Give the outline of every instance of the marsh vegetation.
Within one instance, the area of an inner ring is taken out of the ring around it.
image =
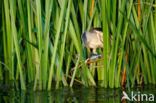
[[[53,85],[57,89],[63,86],[68,86],[73,87],[76,82],[86,87],[92,86],[96,87],[97,86],[108,88],[116,88],[123,87],[130,88],[139,85],[156,84],[156,71],[155,67],[156,63],[156,4],[155,0],[0,0],[0,20],[1,18],[0,27],[0,80],[7,84],[10,80],[14,81],[13,86],[26,91],[28,85],[32,84],[34,90],[51,90]],[[92,55],[89,55],[81,39],[81,34],[93,28],[102,28],[103,36],[103,49],[97,48],[97,53],[102,55],[99,59],[85,61]],[[113,37],[110,41],[110,35]]]

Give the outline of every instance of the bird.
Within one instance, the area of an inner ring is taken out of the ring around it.
[[[104,55],[98,54],[93,54],[92,56],[87,59],[91,60],[96,59]]]
[[[102,28],[95,28],[93,29],[92,29],[89,31],[84,32],[81,36],[81,38],[85,47],[86,47],[89,54],[90,54],[90,49],[93,49],[93,54],[97,54],[96,49],[99,48],[103,48],[103,35]]]

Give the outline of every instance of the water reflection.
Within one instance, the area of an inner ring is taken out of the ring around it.
[[[47,92],[46,91],[40,92],[41,91],[34,92],[30,90],[26,92],[23,91],[19,92],[15,92],[15,90],[1,90],[0,97],[0,103],[55,103],[91,103],[100,102],[109,103],[120,103],[120,90],[118,89],[114,90],[116,89],[111,90],[102,88],[91,88],[93,87],[87,88],[82,87],[78,88],[74,88],[76,89],[68,88],[61,88],[63,89]]]
[[[15,90],[14,89],[8,90],[0,90],[0,103],[120,103],[121,101],[122,93],[121,89],[113,89],[95,88],[91,87],[87,88],[83,87],[79,87],[75,88],[64,88],[57,90],[53,90],[48,92],[46,91],[38,91],[34,92],[31,90],[27,90],[27,92],[22,91],[20,92],[15,92]]]

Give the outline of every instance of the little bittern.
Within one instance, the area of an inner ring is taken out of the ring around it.
[[[93,49],[93,54],[97,54],[96,49],[97,48],[103,48],[103,34],[102,29],[98,28],[95,28],[91,30],[86,32],[85,33],[81,35],[81,38],[83,42],[89,53],[90,53],[90,48]]]

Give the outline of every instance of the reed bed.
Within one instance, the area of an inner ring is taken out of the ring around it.
[[[57,89],[66,86],[72,87],[78,83],[87,87],[90,86],[98,86],[108,88],[118,88],[122,87],[130,88],[139,85],[143,86],[149,84],[156,84],[156,71],[155,67],[156,63],[156,4],[154,0],[79,0],[1,0],[0,9],[0,18],[2,22],[0,24],[0,78],[5,83],[13,79],[15,87],[26,91],[30,83],[34,90],[50,90],[54,87]],[[103,49],[97,48],[98,54],[104,54],[101,58],[96,60],[86,61],[89,55],[81,40],[81,36],[84,32],[97,27],[103,29]]]

